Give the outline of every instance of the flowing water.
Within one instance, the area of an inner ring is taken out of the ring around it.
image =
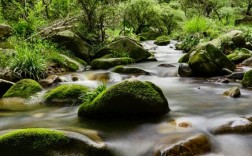
[[[228,84],[216,83],[216,78],[206,79],[208,78],[182,78],[177,76],[178,63],[178,59],[183,55],[181,51],[174,50],[175,41],[169,45],[160,47],[155,45],[152,41],[142,43],[145,48],[154,53],[158,61],[154,62],[147,62],[128,65],[130,67],[139,67],[151,73],[151,76],[129,76],[113,73],[109,70],[90,71],[75,73],[80,77],[80,81],[68,83],[76,83],[85,85],[95,89],[100,83],[93,77],[102,73],[106,73],[109,85],[117,83],[124,79],[132,77],[139,80],[150,81],[159,86],[163,91],[168,101],[171,112],[159,118],[135,120],[131,118],[127,119],[110,119],[99,120],[81,119],[77,117],[78,106],[66,107],[62,108],[56,107],[48,107],[36,104],[40,99],[44,92],[28,101],[24,101],[21,99],[4,99],[0,101],[0,131],[10,129],[14,129],[32,127],[40,127],[62,129],[70,129],[74,131],[79,131],[83,129],[87,129],[97,131],[103,140],[114,153],[119,156],[152,156],[153,150],[159,146],[165,139],[170,143],[175,143],[176,138],[184,138],[192,134],[205,133],[211,140],[213,145],[211,156],[252,156],[252,134],[230,134],[214,135],[210,133],[211,129],[233,118],[252,115],[252,90],[242,88],[239,82],[232,82]],[[233,86],[241,87],[242,97],[233,99],[223,96],[222,93]],[[186,123],[189,128],[178,127],[169,123],[174,120],[178,123]],[[158,66],[165,63],[166,67]],[[68,74],[66,78],[70,79]]]

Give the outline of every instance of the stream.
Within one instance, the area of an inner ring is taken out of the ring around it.
[[[41,92],[38,96],[34,97],[24,105],[23,99],[4,99],[0,100],[0,131],[11,129],[15,129],[33,127],[38,127],[60,129],[70,129],[74,131],[90,130],[98,133],[111,151],[119,156],[153,156],[153,150],[159,146],[165,140],[172,144],[176,138],[184,138],[193,134],[198,134],[202,133],[208,136],[211,140],[213,147],[211,153],[206,156],[252,156],[252,134],[226,134],[218,135],[210,133],[210,129],[227,121],[234,118],[252,115],[252,94],[251,89],[242,88],[239,82],[230,82],[229,84],[217,83],[215,78],[184,78],[176,76],[179,64],[177,63],[179,59],[183,55],[182,51],[175,50],[175,41],[173,41],[167,46],[156,46],[153,41],[147,41],[142,43],[144,47],[155,54],[157,61],[150,61],[128,65],[126,67],[137,67],[145,70],[151,73],[151,76],[137,76],[121,75],[110,71],[112,70],[99,70],[74,73],[78,76],[80,80],[75,82],[67,82],[81,84],[93,88],[97,87],[101,83],[91,77],[95,74],[105,73],[109,76],[107,83],[109,86],[128,78],[132,78],[144,81],[151,81],[162,89],[168,101],[171,111],[160,118],[135,120],[131,118],[127,119],[110,119],[99,120],[81,119],[77,117],[78,106],[66,107],[62,108],[56,107],[48,107],[36,104],[41,99],[40,97],[45,91]],[[223,96],[223,92],[234,86],[240,87],[242,96],[239,98],[231,98]],[[190,126],[183,127],[171,126],[170,121],[183,123]],[[69,75],[65,75],[66,79],[70,79]],[[159,66],[161,63],[166,66]]]

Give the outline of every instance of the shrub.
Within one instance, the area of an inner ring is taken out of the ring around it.
[[[191,34],[198,33],[202,33],[206,31],[208,27],[207,20],[205,18],[201,17],[195,17],[189,20],[190,21],[185,22],[184,27],[184,31],[187,33]]]

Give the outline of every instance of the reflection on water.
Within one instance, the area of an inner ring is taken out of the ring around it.
[[[241,117],[251,114],[252,104],[252,97],[251,90],[241,88],[242,97],[234,99],[226,97],[222,95],[224,91],[234,86],[242,87],[238,82],[234,82],[227,84],[216,83],[203,78],[183,78],[177,77],[178,60],[182,55],[181,51],[174,50],[174,41],[170,46],[159,47],[155,46],[152,41],[144,43],[144,46],[154,52],[158,60],[157,62],[147,62],[129,65],[131,67],[139,67],[153,74],[150,76],[143,76],[135,77],[136,79],[153,82],[161,88],[169,102],[169,105],[172,111],[168,114],[160,118],[139,120],[129,119],[110,120],[106,119],[100,121],[85,119],[79,119],[77,116],[78,106],[61,108],[55,107],[48,107],[38,104],[43,93],[34,98],[29,101],[25,101],[22,99],[6,99],[0,100],[0,130],[31,127],[41,127],[58,128],[63,129],[69,127],[80,129],[91,129],[100,133],[102,138],[117,155],[128,156],[141,156],[152,155],[151,149],[153,149],[162,138],[166,137],[171,138],[177,136],[182,137],[191,133],[202,132],[210,135],[216,147],[214,151],[217,153],[208,155],[243,156],[252,156],[252,143],[250,134],[242,135],[228,135],[214,136],[208,132],[209,127],[213,127],[232,117]],[[92,71],[77,73],[81,80],[76,82],[70,82],[88,86],[94,88],[104,81],[111,85],[121,81],[128,76],[112,73],[109,71]],[[175,67],[160,67],[159,64],[171,64]],[[107,73],[107,76],[101,76],[100,73]]]

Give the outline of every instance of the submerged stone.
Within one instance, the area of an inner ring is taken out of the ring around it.
[[[27,98],[40,91],[43,89],[39,83],[31,79],[24,79],[19,81],[11,87],[11,88],[2,96],[6,98],[9,97],[16,97]]]
[[[238,87],[234,87],[224,92],[223,95],[235,98],[242,96],[241,95],[240,89]]]
[[[138,68],[133,68],[120,66],[116,66],[112,71],[116,73],[125,74],[140,75],[151,75],[150,73],[142,69]]]
[[[165,145],[165,143],[155,152],[154,156],[190,156],[206,154],[210,152],[212,147],[211,148],[211,143],[209,138],[206,135],[202,134],[197,134],[199,135],[192,136],[192,137],[185,140],[180,141],[176,143]]]
[[[121,57],[123,58],[110,58],[106,59],[104,58],[96,59],[91,62],[91,65],[92,69],[108,69],[114,67],[118,65],[124,65],[134,63],[134,60],[130,58],[126,57]]]
[[[166,113],[170,111],[167,100],[163,94],[162,90],[151,82],[143,82],[135,80],[133,81],[124,81],[109,88],[99,94],[93,101],[86,103],[82,104],[79,109],[78,115],[82,117],[90,117],[95,118],[113,116],[125,116],[129,115],[138,116],[154,116],[161,115]]]

